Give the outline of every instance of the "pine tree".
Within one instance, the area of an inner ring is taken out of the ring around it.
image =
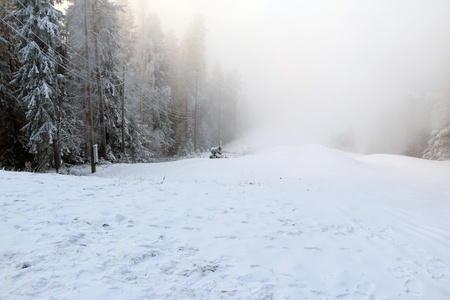
[[[72,55],[77,81],[71,84],[68,90],[69,97],[74,100],[74,104],[86,111],[87,72],[86,67],[87,63],[84,30],[84,9],[85,1],[89,9],[88,16],[89,35],[90,63],[91,68],[89,71],[93,80],[92,90],[95,113],[94,129],[96,133],[95,139],[100,142],[100,155],[111,161],[116,161],[121,154],[122,141],[121,136],[121,94],[120,90],[121,84],[121,72],[119,65],[118,51],[122,46],[122,40],[120,36],[117,13],[121,8],[107,0],[72,0],[72,4],[67,11],[67,17],[69,26],[68,44],[74,51]],[[84,135],[84,151],[87,155],[87,144],[88,136]],[[85,114],[84,121],[85,132],[87,132],[87,118]]]
[[[169,118],[169,108],[171,101],[171,89],[168,83],[170,66],[166,58],[166,52],[164,40],[164,34],[162,33],[159,18],[155,13],[151,18],[150,29],[148,37],[150,44],[150,58],[149,63],[151,72],[150,79],[151,92],[152,120],[151,128],[152,136],[152,149],[160,155],[166,155],[173,142],[170,136],[173,132]]]
[[[161,156],[166,155],[173,143],[171,136],[173,132],[169,116],[169,108],[171,101],[171,89],[168,82],[170,69],[166,56],[164,39],[164,35],[161,30],[159,18],[156,14],[150,14],[147,22],[138,30],[141,37],[138,42],[137,56],[140,64],[138,81],[139,83],[139,111],[141,124],[146,127],[146,148],[150,149],[154,155]]]
[[[186,95],[183,93],[180,61],[180,51],[177,38],[174,31],[170,30],[166,35],[165,41],[166,57],[170,66],[169,73],[168,83],[171,89],[171,100],[169,118],[172,125],[173,132],[171,136],[173,144],[170,150],[170,155],[182,154],[187,142],[187,124],[190,119],[194,119],[192,114],[189,110],[188,112]]]
[[[101,94],[103,95],[104,113],[99,108],[99,114],[98,118],[101,127],[103,127],[102,122],[104,122],[105,136],[101,139],[105,139],[106,145],[107,159],[115,161],[121,152],[121,103],[120,90],[121,82],[119,66],[118,52],[122,45],[122,38],[119,34],[119,28],[117,15],[120,8],[116,5],[107,0],[95,0],[92,18],[95,37],[98,41],[99,60],[98,60],[100,72],[101,85],[97,85],[94,91],[100,96],[99,89],[102,89]],[[100,97],[98,105],[102,104]]]
[[[2,21],[0,24],[0,166],[4,168],[13,169],[23,169],[25,161],[32,160],[26,149],[26,140],[23,133],[19,130],[25,125],[25,113],[22,103],[14,96],[14,92],[17,88],[11,82],[13,74],[19,69],[18,58],[15,51],[14,31],[12,25],[13,18],[6,18],[13,11],[12,0],[0,2],[0,17]]]
[[[62,151],[65,160],[71,163],[84,163],[89,161],[90,153],[90,132],[88,106],[87,55],[85,46],[84,21],[84,10],[85,0],[71,0],[71,5],[67,8],[65,17],[66,25],[68,51],[68,55],[71,62],[71,72],[67,74],[68,82],[66,89],[66,106],[64,110],[65,115],[61,124],[64,135],[62,139]],[[85,6],[91,7],[93,3],[89,2]],[[92,60],[89,65],[95,65]],[[94,56],[90,55],[91,59]]]
[[[150,162],[154,156],[154,149],[151,149],[151,134],[148,126],[141,116],[142,107],[141,102],[144,95],[143,87],[144,83],[141,84],[143,68],[143,43],[142,39],[137,39],[136,27],[128,4],[128,0],[119,0],[117,3],[122,6],[123,11],[119,13],[119,20],[120,30],[119,32],[123,39],[123,45],[119,54],[122,71],[122,81],[124,90],[122,92],[123,109],[125,113],[123,122],[124,126],[120,128],[123,133],[124,143],[122,152],[126,152],[124,159],[131,162]],[[141,3],[145,4],[139,12],[142,16],[146,13],[145,2]],[[138,31],[142,33],[143,29],[141,27]]]
[[[134,22],[133,13],[130,7],[128,0],[118,0],[117,3],[120,8],[117,13],[119,28],[119,34],[122,38],[123,43],[121,50],[118,54],[120,66],[118,67],[122,70],[121,87],[120,85],[121,105],[121,120],[120,124],[121,136],[121,150],[120,161],[129,161],[126,150],[131,145],[129,142],[129,123],[128,118],[130,117],[129,112],[129,104],[131,99],[130,94],[126,89],[127,85],[127,79],[129,84],[131,83],[130,78],[130,68],[132,59],[134,52],[134,45],[137,40],[133,31],[135,29]]]
[[[57,130],[58,107],[57,102],[61,93],[61,87],[64,80],[58,73],[58,67],[63,64],[63,59],[57,50],[61,45],[61,23],[62,13],[54,8],[54,4],[61,1],[47,0],[14,0],[15,11],[12,16],[17,20],[16,24],[18,29],[15,38],[18,42],[17,50],[20,55],[21,66],[15,75],[14,82],[19,88],[18,97],[23,100],[27,107],[26,119],[27,123],[23,128],[28,138],[29,152],[35,155],[35,170],[41,170],[49,162],[53,151],[52,144],[58,141]]]
[[[64,20],[65,22],[65,28],[63,36],[65,40],[64,45],[60,52],[64,56],[69,68],[60,68],[60,72],[64,74],[66,81],[64,87],[63,101],[60,101],[59,120],[58,126],[60,141],[60,150],[63,161],[72,164],[87,162],[88,145],[84,143],[87,139],[85,136],[87,131],[85,121],[87,107],[84,102],[86,98],[85,81],[85,73],[78,72],[80,58],[83,59],[80,54],[71,52],[68,46],[69,36],[69,28],[72,20],[66,15]]]

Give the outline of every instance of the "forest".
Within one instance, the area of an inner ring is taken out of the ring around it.
[[[209,69],[206,60],[205,37],[207,33],[202,15],[195,15],[180,40],[173,31],[163,32],[158,15],[154,13],[141,17],[138,22],[128,0],[111,1],[107,0],[2,0],[0,6],[0,167],[13,170],[30,170],[40,172],[50,168],[58,170],[65,165],[88,163],[93,155],[92,148],[97,144],[99,162],[151,162],[157,159],[199,153],[219,144],[229,142],[236,137],[237,112],[241,90],[241,79],[237,70],[224,70],[219,60]],[[64,13],[56,7],[64,2],[67,6]]]
[[[436,160],[450,160],[450,102],[444,90],[411,91],[396,107],[393,103],[381,110],[380,99],[386,86],[399,84],[389,82],[390,64],[400,59],[394,50],[393,61],[382,61],[386,67],[377,75],[387,81],[382,85],[369,84],[370,77],[360,76],[365,91],[346,106],[343,99],[334,106],[330,105],[334,98],[350,98],[354,95],[336,95],[335,91],[348,90],[355,95],[353,83],[338,80],[347,72],[355,78],[360,69],[349,66],[327,66],[324,73],[338,69],[331,81],[322,75],[316,75],[319,87],[310,94],[290,96],[285,86],[304,77],[307,84],[320,67],[297,55],[293,59],[304,59],[306,72],[290,65],[280,67],[290,58],[288,49],[295,44],[281,45],[282,55],[270,54],[257,63],[259,70],[266,68],[271,87],[264,82],[256,85],[260,95],[272,98],[272,106],[263,117],[255,112],[264,105],[264,99],[254,97],[252,106],[244,102],[241,70],[224,67],[219,60],[208,65],[206,39],[209,31],[202,14],[194,14],[184,33],[180,35],[173,30],[164,31],[158,14],[145,9],[135,11],[129,0],[0,0],[0,169],[42,171],[92,162],[97,149],[99,162],[124,163],[154,162],[163,159],[196,155],[216,146],[229,143],[242,135],[252,114],[259,122],[255,122],[262,132],[256,139],[260,142],[269,140],[267,133],[271,131],[276,141],[288,132],[286,140],[309,142],[301,133],[316,137],[324,132],[314,132],[328,123],[324,130],[331,138],[317,142],[348,151],[369,153],[386,152]],[[379,114],[371,118],[377,119],[376,130],[362,130],[366,117],[376,107]],[[256,39],[259,34],[245,42],[256,44],[249,50],[257,56],[255,49],[269,51],[275,42],[257,45]],[[374,146],[380,139],[385,144],[400,144],[393,151]],[[354,62],[370,75],[370,61]],[[360,150],[361,138],[373,144],[369,148]],[[335,117],[347,125],[340,128],[331,121]],[[320,27],[311,36],[316,39],[321,38]],[[302,40],[301,47],[318,50]],[[306,84],[296,83],[290,85],[305,89]],[[345,119],[352,115],[359,116],[351,122]],[[354,50],[355,58],[365,50]],[[255,68],[253,77],[262,76]],[[295,77],[296,72],[302,73],[299,79]],[[248,53],[241,56],[251,60]],[[422,73],[419,68],[414,74]],[[363,100],[372,97],[371,102]]]

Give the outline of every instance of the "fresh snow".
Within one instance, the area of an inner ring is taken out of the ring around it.
[[[346,153],[316,145],[306,145],[294,148],[280,147],[245,155],[231,155],[226,159],[197,158],[165,163],[99,166],[96,174],[90,176],[88,167],[72,171],[83,176],[0,172],[0,299],[418,299],[450,299],[450,162],[438,162],[391,155],[362,155]]]

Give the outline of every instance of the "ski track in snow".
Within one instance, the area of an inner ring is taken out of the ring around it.
[[[406,165],[423,164],[438,171],[437,178],[426,181],[417,173],[388,169],[383,161],[401,162],[403,158],[367,157],[349,158],[331,149],[311,146],[295,150],[300,153],[294,162],[288,152],[277,151],[222,160],[195,159],[168,163],[144,165],[113,165],[98,171],[94,176],[63,176],[59,175],[0,172],[0,231],[2,238],[0,249],[0,299],[420,299],[450,299],[450,186],[441,183],[450,179],[447,162],[440,163],[412,160]]]

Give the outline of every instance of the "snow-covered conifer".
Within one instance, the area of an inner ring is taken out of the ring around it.
[[[169,85],[170,67],[166,56],[164,39],[164,35],[161,29],[159,18],[156,14],[150,14],[150,18],[139,27],[139,34],[141,37],[138,42],[136,54],[137,54],[139,67],[139,107],[140,115],[142,124],[147,127],[146,132],[148,143],[147,148],[151,150],[155,155],[160,156],[167,154],[173,142],[171,136],[173,132],[169,118],[169,113],[171,101],[171,89]]]
[[[121,152],[121,101],[120,92],[121,82],[118,55],[119,50],[123,45],[120,37],[117,13],[120,7],[108,0],[71,0],[72,4],[67,11],[67,17],[69,30],[68,43],[73,52],[75,71],[80,79],[78,84],[72,84],[68,90],[69,98],[78,99],[79,107],[86,107],[87,75],[86,67],[87,63],[84,30],[84,9],[86,1],[88,25],[90,34],[88,43],[91,69],[93,103],[94,109],[94,119],[95,139],[100,145],[100,155],[107,153],[105,159],[115,161]],[[87,121],[84,126],[87,127]]]
[[[30,159],[26,149],[26,141],[23,134],[20,130],[25,124],[25,112],[22,103],[14,96],[14,92],[17,88],[11,83],[12,77],[19,67],[17,55],[15,51],[14,29],[13,22],[14,18],[7,18],[13,10],[12,4],[12,0],[5,0],[0,3],[0,18],[3,20],[0,23],[0,167],[15,169],[20,169],[24,167],[25,161]]]
[[[14,82],[18,87],[18,96],[27,106],[26,120],[27,124],[23,127],[28,139],[29,152],[35,155],[35,169],[39,170],[49,162],[53,151],[52,143],[57,143],[58,138],[57,133],[58,103],[64,78],[58,72],[58,67],[63,64],[63,59],[57,49],[61,46],[61,23],[62,13],[54,8],[54,4],[61,1],[49,0],[14,0],[15,10],[12,15],[15,20],[17,28],[16,40],[21,66],[15,75]]]
[[[175,30],[169,30],[165,35],[165,41],[166,58],[170,67],[167,82],[171,90],[171,102],[169,107],[170,111],[169,118],[173,132],[171,136],[173,143],[169,153],[174,155],[180,152],[186,133],[186,119],[189,118],[185,111],[184,95],[182,94],[180,82],[179,53],[178,39],[174,31]]]

